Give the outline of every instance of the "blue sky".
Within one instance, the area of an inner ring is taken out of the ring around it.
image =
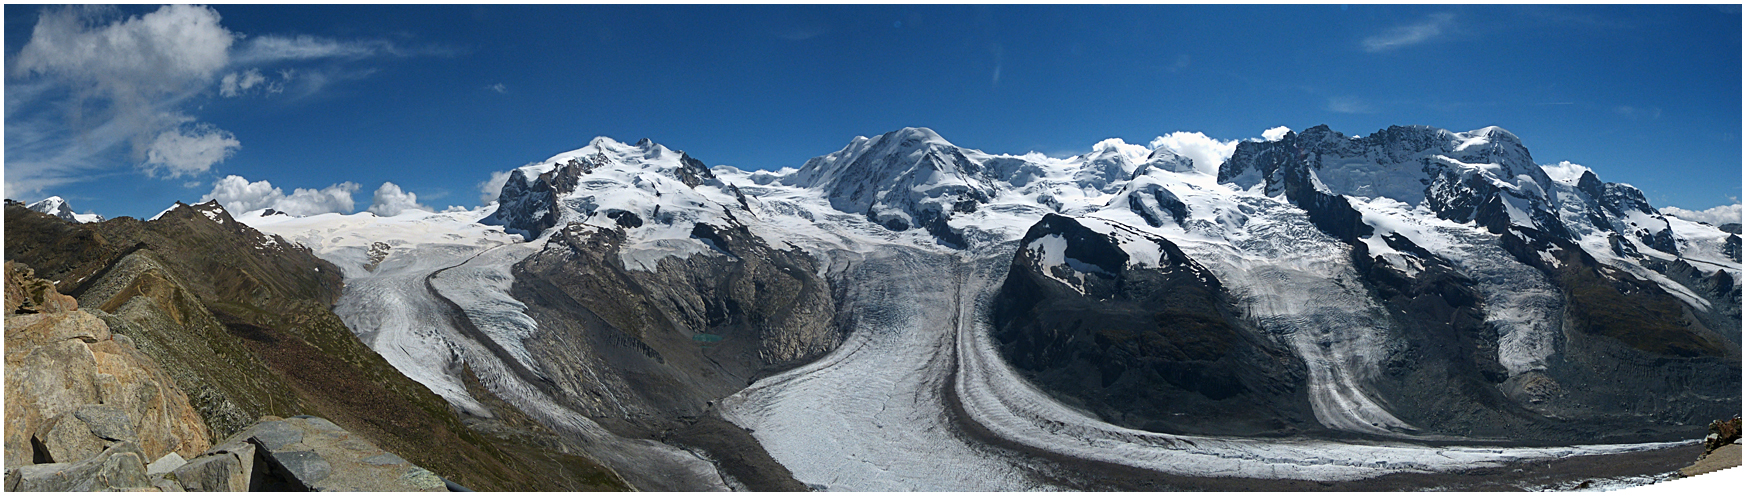
[[[1695,209],[1738,204],[1741,191],[1741,16],[1739,6],[266,6],[70,8],[6,5],[5,11],[5,197],[26,201],[59,194],[81,211],[148,217],[176,200],[197,201],[218,189],[313,210],[361,211],[376,205],[478,206],[481,183],[502,171],[584,145],[597,134],[629,142],[647,137],[712,164],[762,169],[796,165],[844,146],[851,138],[911,126],[929,126],[958,145],[999,153],[1079,154],[1106,137],[1140,143],[1179,130],[1226,140],[1252,138],[1277,125],[1299,130],[1319,124],[1360,136],[1394,124],[1423,124],[1461,131],[1497,124],[1521,136],[1539,163],[1574,162],[1592,167],[1605,180],[1635,184],[1657,205]]]

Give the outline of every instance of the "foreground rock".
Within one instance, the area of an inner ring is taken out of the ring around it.
[[[51,284],[35,277],[31,269],[16,263],[6,263],[5,368],[5,463],[8,468],[30,465],[50,466],[20,472],[20,476],[49,471],[63,480],[31,479],[46,485],[37,490],[124,487],[143,480],[145,462],[172,453],[190,457],[208,449],[208,433],[204,422],[174,381],[156,362],[138,350],[127,336],[113,334],[100,318],[79,309],[76,300],[58,293]],[[91,475],[94,479],[71,481],[79,474]],[[137,465],[140,478],[130,477]]]
[[[1741,418],[1737,416],[1731,419],[1714,421],[1710,425],[1710,434],[1704,439],[1705,453],[1692,465],[1678,470],[1681,476],[1688,477],[1740,466],[1742,462],[1741,457]]]
[[[154,479],[154,483],[169,481],[187,491],[446,491],[445,483],[440,477],[374,445],[325,419],[309,416],[301,416],[284,419],[269,416],[225,441],[206,453]]]

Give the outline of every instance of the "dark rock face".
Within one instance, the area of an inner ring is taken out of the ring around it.
[[[1364,244],[1355,245],[1354,261],[1367,286],[1400,327],[1394,337],[1399,345],[1386,352],[1374,386],[1399,418],[1424,430],[1425,434],[1520,440],[1577,438],[1580,426],[1561,426],[1526,409],[1508,397],[1500,386],[1509,379],[1509,372],[1498,360],[1498,330],[1488,323],[1473,279],[1403,236],[1390,234],[1383,237],[1389,247],[1413,257],[1404,261],[1416,267],[1400,267],[1381,257],[1369,257]]]
[[[1220,180],[1245,186],[1259,182],[1304,209],[1317,228],[1349,244],[1362,280],[1401,326],[1376,385],[1394,414],[1433,433],[1561,442],[1595,436],[1660,437],[1738,408],[1739,346],[1719,330],[1739,326],[1738,288],[1725,272],[1706,273],[1680,261],[1669,262],[1642,252],[1651,249],[1678,257],[1677,244],[1665,220],[1633,186],[1603,182],[1585,171],[1557,202],[1609,238],[1613,255],[1639,263],[1699,292],[1712,305],[1688,306],[1655,283],[1603,264],[1577,246],[1576,235],[1548,192],[1555,186],[1514,137],[1498,130],[1460,135],[1425,127],[1392,127],[1361,138],[1350,138],[1320,126],[1270,142],[1243,142],[1220,172]],[[1475,223],[1500,236],[1499,246],[1517,261],[1539,270],[1561,292],[1564,321],[1544,323],[1565,330],[1548,369],[1511,376],[1498,362],[1498,331],[1488,325],[1473,282],[1452,264],[1398,236],[1384,235],[1381,240],[1410,259],[1411,271],[1370,254],[1361,239],[1374,235],[1343,195],[1423,198],[1423,205],[1444,219]],[[1474,164],[1499,170],[1498,177],[1525,178],[1514,188],[1477,173]]]
[[[499,208],[490,216],[480,221],[485,224],[504,226],[506,230],[523,235],[527,239],[536,238],[556,223],[559,215],[557,211],[557,194],[553,185],[542,176],[531,181],[519,170],[513,170],[498,199]]]
[[[1584,417],[1606,420],[1628,417],[1623,425],[1685,431],[1692,430],[1706,419],[1731,415],[1739,410],[1740,366],[1738,344],[1704,326],[1689,307],[1653,283],[1598,263],[1590,254],[1542,233],[1518,229],[1502,238],[1504,248],[1522,262],[1543,270],[1565,296],[1563,360],[1553,363],[1536,381],[1547,383],[1543,388],[1556,388],[1556,400],[1537,410],[1561,417]]]
[[[1169,190],[1156,184],[1146,184],[1128,191],[1127,198],[1130,210],[1139,215],[1150,227],[1162,227],[1167,220],[1181,226],[1188,220],[1188,207]],[[1162,217],[1169,215],[1168,220]]]
[[[798,249],[776,250],[742,226],[716,226],[700,223],[693,226],[692,238],[708,246],[711,252],[663,259],[653,272],[627,269],[619,259],[625,232],[573,224],[556,233],[542,251],[516,265],[512,295],[530,306],[528,313],[542,324],[539,336],[524,342],[557,393],[579,409],[602,418],[604,424],[638,433],[656,433],[704,415],[713,403],[767,374],[804,363],[832,349],[840,339],[833,324],[834,304],[829,285],[818,277],[814,259]]]
[[[1160,432],[1223,435],[1282,435],[1318,429],[1303,387],[1305,369],[1289,352],[1259,334],[1240,318],[1216,278],[1164,239],[1153,239],[1165,254],[1154,269],[1129,266],[1129,255],[1106,236],[1070,218],[1049,214],[1028,231],[993,305],[994,332],[1003,356],[1031,381],[1069,404],[1083,407],[1115,424]],[[1065,239],[1064,265],[1047,266],[1031,244],[1053,235]],[[1076,277],[1071,272],[1084,274],[1080,289],[1059,279]]]

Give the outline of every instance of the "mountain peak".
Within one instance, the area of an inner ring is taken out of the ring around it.
[[[888,138],[904,144],[915,143],[919,143],[934,144],[948,146],[955,146],[931,129],[924,127],[905,127],[885,134],[881,138]]]
[[[51,196],[37,202],[27,205],[27,209],[55,216],[67,221],[76,223],[99,222],[105,220],[102,216],[94,214],[77,214],[67,201],[58,196]]]

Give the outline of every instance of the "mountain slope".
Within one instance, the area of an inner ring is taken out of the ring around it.
[[[150,223],[124,218],[62,230],[53,226],[64,221],[8,204],[7,230],[37,235],[8,236],[8,257],[53,268],[54,273],[87,275],[73,293],[88,307],[105,311],[117,332],[128,334],[192,393],[191,403],[206,417],[215,435],[225,436],[263,415],[319,414],[449,478],[477,488],[612,488],[616,478],[584,458],[515,452],[466,428],[443,400],[401,374],[357,340],[329,309],[342,289],[339,268],[280,238],[265,235],[236,221],[216,203],[196,205],[178,205]],[[53,258],[51,247],[62,247],[87,256]],[[562,476],[534,478],[524,474],[536,467]]]

